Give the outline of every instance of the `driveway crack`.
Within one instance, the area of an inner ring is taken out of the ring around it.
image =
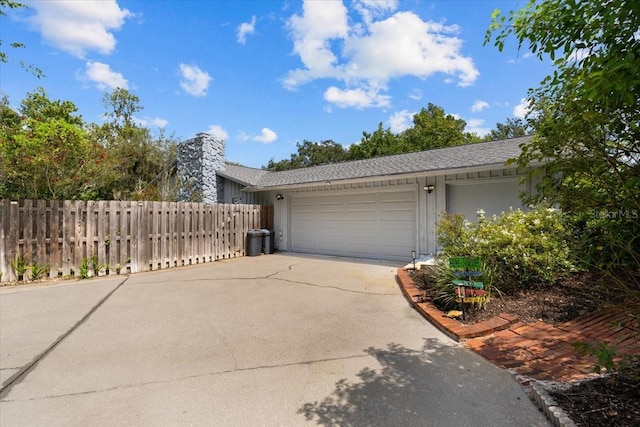
[[[357,359],[370,357],[369,353],[356,355],[312,360],[268,365],[261,365],[250,367],[240,368],[183,376],[184,377],[161,380],[128,384],[100,389],[36,397],[25,399],[3,399],[2,402],[20,402],[37,401],[61,398],[87,395],[103,393],[112,391],[123,390],[151,385],[166,384],[181,381],[216,376],[221,376],[238,372],[247,372],[268,369],[276,369],[285,367],[300,366],[310,366],[317,363],[323,363],[336,361]]]
[[[72,333],[88,320],[89,317],[105,302],[128,280],[129,276],[126,276],[120,283],[96,304],[77,322],[73,325],[42,352],[34,357],[32,361],[18,369],[21,369],[5,381],[0,388],[0,400],[8,394],[12,387],[21,382],[35,367],[43,359],[54,349]]]
[[[374,292],[360,291],[351,289],[343,288],[337,286],[327,285],[313,284],[315,283],[297,281],[286,279],[273,277],[270,279],[282,281],[290,283],[314,287],[321,288],[333,289],[345,292],[360,294],[380,296],[393,296],[397,295],[396,293],[384,292]]]

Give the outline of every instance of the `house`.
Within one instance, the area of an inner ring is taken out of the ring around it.
[[[418,152],[278,172],[274,172],[226,164],[216,172],[217,191],[216,201],[230,203],[249,203],[272,204],[274,209],[275,246],[278,250],[390,260],[408,260],[414,250],[419,255],[433,254],[437,251],[436,224],[440,212],[459,213],[474,221],[478,210],[483,209],[487,216],[514,208],[521,208],[520,192],[530,193],[534,186],[517,167],[505,165],[505,160],[519,156],[520,145],[529,142],[530,136],[512,139],[449,147]]]

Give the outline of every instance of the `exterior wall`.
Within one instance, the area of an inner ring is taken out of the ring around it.
[[[434,254],[441,249],[437,243],[437,226],[438,216],[442,213],[447,212],[447,187],[454,185],[470,185],[484,183],[498,183],[507,181],[516,182],[520,182],[519,189],[521,193],[531,194],[533,188],[533,184],[529,179],[525,179],[525,172],[512,168],[502,168],[475,172],[464,172],[460,173],[443,175],[435,177],[437,194],[435,198],[435,212],[428,210],[428,215],[431,215],[432,221],[430,221],[431,228],[427,246],[428,253]],[[527,208],[521,204],[512,207],[515,208]]]
[[[223,197],[222,187],[218,185],[219,181],[215,171],[223,171],[225,167],[224,142],[206,133],[199,133],[195,138],[185,141],[178,145],[177,156],[177,165],[178,175],[181,180],[179,200],[184,201],[192,199],[198,199],[203,202],[221,202]]]
[[[270,204],[268,194],[265,192],[249,192],[243,191],[245,186],[237,182],[220,177],[219,186],[219,193],[221,197],[220,202],[230,204],[236,203],[243,204],[255,204],[266,205]]]
[[[370,181],[341,184],[328,184],[272,191],[261,193],[274,205],[274,227],[276,235],[275,242],[276,249],[285,251],[290,250],[290,218],[291,196],[295,194],[313,192],[321,193],[336,192],[363,192],[412,186],[417,188],[417,222],[416,226],[417,240],[417,253],[421,255],[433,255],[438,251],[437,240],[437,223],[439,215],[447,210],[447,185],[458,185],[487,182],[498,182],[502,180],[514,180],[521,179],[524,175],[513,169],[505,168],[485,171],[442,175],[433,175],[415,178]],[[528,180],[521,185],[521,190],[528,193],[532,191],[533,184]],[[428,185],[435,185],[431,193],[423,189]],[[276,194],[282,195],[283,199],[277,201]]]

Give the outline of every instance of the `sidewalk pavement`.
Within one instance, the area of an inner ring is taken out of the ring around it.
[[[564,382],[596,376],[593,370],[597,362],[597,357],[582,354],[574,347],[574,343],[593,343],[602,342],[616,346],[618,356],[640,354],[640,320],[625,306],[613,307],[579,317],[570,321],[554,325],[550,325],[541,321],[531,324],[520,323],[514,316],[504,314],[490,320],[470,325],[463,325],[459,322],[447,317],[430,303],[418,302],[419,291],[405,269],[398,269],[397,278],[403,292],[412,305],[428,320],[452,338],[462,342],[465,346],[514,374],[524,383],[534,380]]]

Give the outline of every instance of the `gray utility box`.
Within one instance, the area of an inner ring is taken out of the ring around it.
[[[274,254],[274,243],[275,231],[266,229],[261,229],[262,234],[263,238],[262,243],[262,252],[265,254]]]
[[[261,230],[248,230],[246,236],[246,256],[257,256],[261,255],[263,243],[263,234]]]

